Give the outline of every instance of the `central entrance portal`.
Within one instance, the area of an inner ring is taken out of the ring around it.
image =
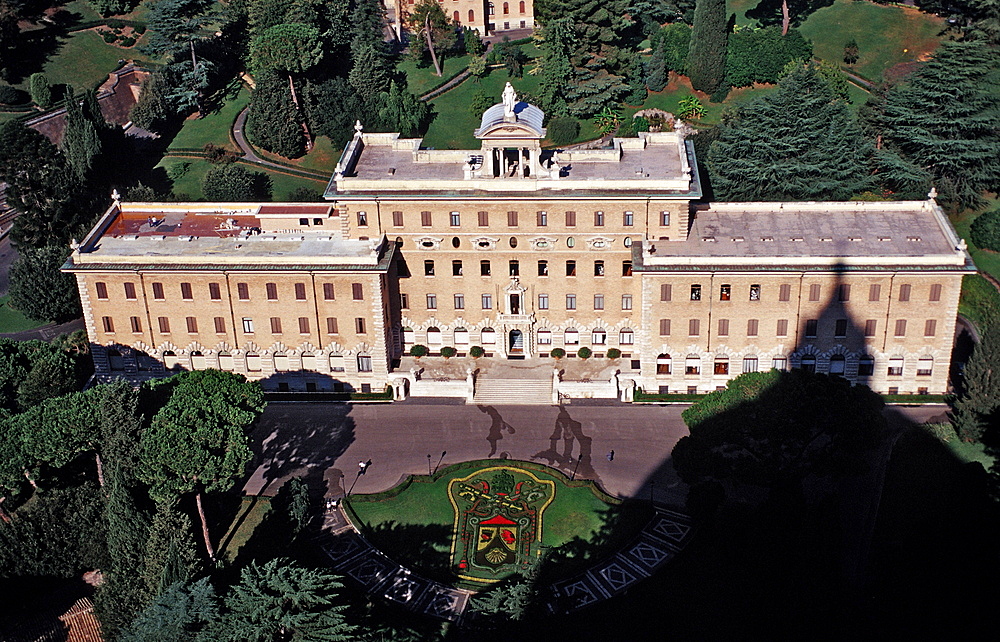
[[[524,355],[523,335],[521,331],[516,329],[509,332],[509,344],[508,354],[512,356],[519,356]]]

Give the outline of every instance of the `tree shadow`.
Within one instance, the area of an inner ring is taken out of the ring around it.
[[[447,584],[456,582],[456,576],[451,568],[450,559],[450,551],[453,529],[450,525],[430,524],[404,524],[389,520],[372,527],[364,526],[361,532],[373,546],[398,564],[410,569],[427,578]]]
[[[757,20],[762,26],[781,25],[782,21],[782,0],[760,0],[759,4],[745,12],[746,17]],[[834,0],[788,0],[787,4],[791,27],[798,27],[813,13],[820,9],[834,4]]]

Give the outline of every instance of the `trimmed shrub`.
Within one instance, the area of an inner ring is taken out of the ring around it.
[[[410,355],[416,358],[419,358],[428,355],[428,350],[427,346],[418,344],[411,347],[410,351]]]
[[[587,359],[592,356],[592,352],[588,347],[583,347],[579,349],[577,354],[579,358],[583,359]]]
[[[566,351],[562,348],[554,348],[550,353],[553,358],[560,359],[566,356]]]
[[[549,139],[556,145],[564,145],[572,142],[578,136],[580,129],[580,124],[578,120],[569,116],[565,117],[555,117],[550,120],[547,127]]]
[[[455,348],[450,346],[446,346],[441,348],[441,354],[445,359],[450,358],[455,356],[457,352]]]
[[[52,89],[44,73],[36,72],[31,75],[29,81],[30,92],[33,101],[39,106],[45,108],[49,107],[52,103],[53,97]]]
[[[734,87],[749,86],[756,82],[763,83],[775,83],[782,76],[785,66],[792,60],[810,60],[813,54],[812,45],[795,29],[791,29],[785,36],[781,35],[780,27],[770,26],[759,29],[742,29],[730,35],[726,51],[726,83]]]
[[[971,225],[971,240],[980,248],[1000,252],[1000,208],[983,214],[976,218]]]
[[[617,359],[621,357],[621,351],[616,348],[610,348],[607,352],[607,357],[610,359]]]
[[[24,92],[16,88],[9,85],[4,85],[0,84],[0,104],[13,105],[25,103],[28,99],[28,95]]]
[[[125,37],[120,40],[119,46],[127,48],[135,45],[136,41],[135,37]]]
[[[110,31],[103,30],[98,33],[100,33],[105,43],[112,44],[116,42],[118,38],[117,35]]]
[[[133,26],[133,30],[135,34],[140,35],[144,34],[147,28],[145,24],[141,23],[135,23]]]
[[[482,357],[485,353],[485,351],[482,347],[478,346],[471,346],[469,353],[473,358],[478,358]]]

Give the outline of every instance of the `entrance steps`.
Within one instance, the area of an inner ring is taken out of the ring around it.
[[[481,378],[476,383],[474,398],[474,403],[478,405],[552,405],[552,379],[497,379]]]

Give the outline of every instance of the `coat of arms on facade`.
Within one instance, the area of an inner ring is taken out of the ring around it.
[[[542,530],[542,515],[555,496],[555,482],[548,480],[540,479],[529,471],[518,468],[500,466],[481,469],[468,476],[452,480],[448,487],[449,498],[455,512],[455,528],[452,547],[452,561],[462,579],[484,582],[498,581],[513,572],[528,565],[539,553]]]

